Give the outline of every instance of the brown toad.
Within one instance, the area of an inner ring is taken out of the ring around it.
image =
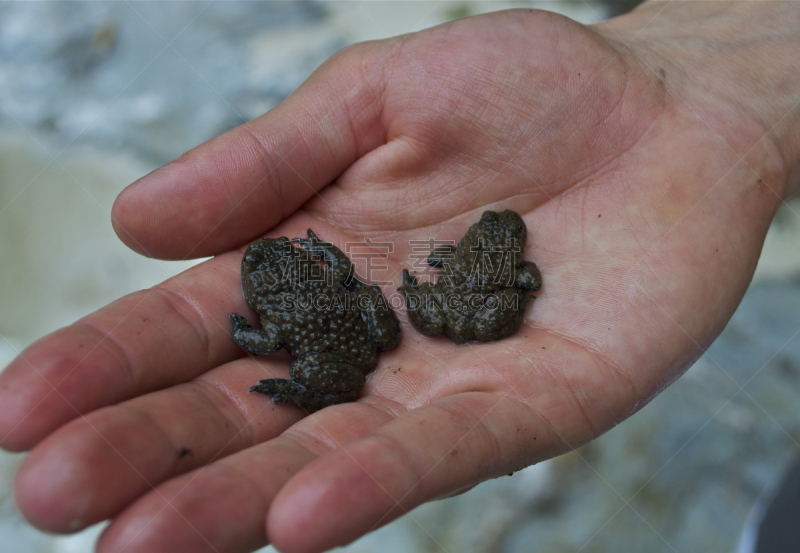
[[[375,368],[379,351],[390,350],[399,344],[401,333],[396,316],[378,287],[366,285],[353,277],[353,265],[343,252],[331,244],[321,242],[309,228],[307,239],[263,238],[252,243],[245,253],[242,263],[242,283],[244,295],[249,305],[259,314],[262,328],[254,330],[242,316],[231,314],[233,339],[242,347],[254,354],[274,352],[285,346],[297,358],[290,366],[290,379],[265,379],[249,390],[273,396],[274,403],[290,403],[308,410],[317,410],[329,405],[356,400],[365,383],[365,375]]]
[[[527,229],[520,215],[510,209],[501,212],[485,211],[479,222],[472,225],[457,246],[445,246],[434,249],[427,260],[429,265],[442,269],[435,284],[425,283],[418,285],[416,278],[404,269],[403,286],[398,289],[405,294],[407,311],[412,322],[422,333],[432,336],[444,333],[458,344],[473,340],[488,342],[508,337],[518,330],[522,322],[526,305],[532,297],[524,292],[540,290],[542,283],[541,275],[535,263],[521,260],[527,237]]]

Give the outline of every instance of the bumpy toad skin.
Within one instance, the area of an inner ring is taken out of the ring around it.
[[[398,289],[405,294],[407,310],[412,323],[424,334],[432,336],[444,333],[456,343],[463,343],[472,340],[487,342],[498,340],[514,334],[520,327],[528,301],[533,297],[524,292],[540,290],[542,283],[541,275],[535,264],[521,259],[526,244],[527,230],[521,216],[512,210],[499,212],[485,211],[480,221],[472,226],[457,246],[446,246],[435,249],[428,258],[428,264],[442,269],[435,284],[425,283],[418,285],[417,279],[404,270],[403,286]]]
[[[378,352],[392,349],[399,344],[401,334],[397,318],[378,287],[365,285],[353,277],[353,266],[343,252],[331,244],[321,242],[309,228],[308,239],[265,238],[252,242],[242,260],[242,282],[244,296],[251,308],[259,313],[262,329],[253,329],[244,317],[231,313],[233,339],[252,354],[270,353],[285,347],[297,358],[290,367],[291,380],[281,379],[263,380],[249,390],[273,396],[274,403],[290,403],[307,410],[317,410],[330,405],[356,400],[364,385],[365,375],[376,367]]]

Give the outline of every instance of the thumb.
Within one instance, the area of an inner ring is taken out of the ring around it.
[[[127,187],[116,200],[112,212],[112,223],[120,239],[133,249],[147,256],[169,259],[180,259],[213,255],[236,247],[264,234],[334,179],[356,160],[385,141],[381,117],[386,43],[373,42],[348,47],[323,64],[306,82],[276,108],[257,118],[204,143]]]

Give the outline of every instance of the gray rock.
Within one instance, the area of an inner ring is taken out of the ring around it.
[[[59,137],[62,148],[75,139],[101,144],[107,147],[132,148],[158,162],[168,161],[194,146],[274,106],[300,84],[320,63],[346,44],[346,39],[329,30],[325,40],[310,41],[307,46],[288,49],[281,63],[251,79],[250,42],[264,34],[307,29],[321,22],[327,14],[323,4],[306,2],[235,2],[213,3],[181,2],[100,3],[96,2],[30,3],[0,2],[0,118],[34,133],[47,132]]]

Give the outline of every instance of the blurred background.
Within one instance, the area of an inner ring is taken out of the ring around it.
[[[112,232],[109,213],[114,197],[128,184],[194,146],[275,106],[333,53],[350,43],[415,31],[453,19],[511,7],[532,7],[560,12],[586,24],[596,22],[635,6],[634,1],[476,2],[311,2],[191,2],[0,2],[0,368],[36,339],[127,293],[153,285],[193,264],[148,260],[127,250]],[[431,503],[344,549],[348,551],[433,552],[733,552],[752,507],[800,451],[800,257],[800,203],[785,203],[772,225],[754,282],[726,331],[687,374],[631,419],[590,444],[558,458],[481,485],[459,497]],[[51,537],[29,527],[16,511],[10,489],[21,456],[0,452],[0,552],[89,552],[102,525],[69,537]]]

